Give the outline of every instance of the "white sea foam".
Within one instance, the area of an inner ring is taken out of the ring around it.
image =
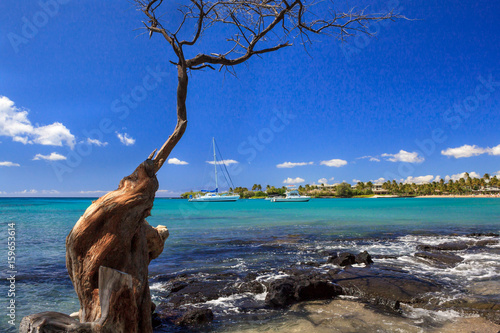
[[[288,274],[282,272],[278,272],[276,273],[271,273],[258,276],[256,279],[258,281],[268,282],[276,280],[285,278],[289,276]]]
[[[409,305],[402,305],[403,313],[404,316],[411,319],[415,319],[420,320],[426,318],[430,319],[437,322],[442,322],[455,319],[457,318],[464,317],[464,315],[454,310],[443,310],[435,311],[421,308],[413,307]],[[467,317],[477,317],[477,315],[471,315]]]
[[[262,303],[265,299],[267,292],[259,294],[245,293],[239,294],[235,294],[228,296],[221,297],[217,299],[208,301],[202,304],[202,306],[208,305],[215,311],[221,312],[225,314],[236,314],[242,312],[241,308],[243,303]]]
[[[161,291],[165,290],[168,284],[167,282],[156,282],[150,285],[150,290],[153,291]]]

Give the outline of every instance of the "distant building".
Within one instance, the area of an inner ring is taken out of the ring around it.
[[[375,194],[385,194],[389,193],[389,191],[383,188],[383,183],[374,183],[372,187],[372,192]]]
[[[335,189],[337,185],[340,185],[340,183],[336,183],[334,184],[322,184],[316,185],[320,188],[329,189]]]
[[[492,193],[500,193],[500,188],[495,186],[485,186],[487,187],[482,187],[478,190],[475,192]]]

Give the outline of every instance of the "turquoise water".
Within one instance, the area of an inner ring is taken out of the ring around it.
[[[170,235],[162,255],[150,265],[152,291],[155,295],[155,282],[165,277],[184,272],[242,272],[279,268],[298,261],[313,258],[317,248],[369,248],[372,253],[388,254],[403,250],[411,237],[446,237],[451,234],[465,235],[471,233],[500,232],[500,199],[472,198],[427,198],[399,199],[316,199],[306,203],[273,203],[263,200],[243,200],[233,203],[190,203],[185,200],[157,199],[149,223],[154,226],[161,224],[169,227]],[[65,267],[65,238],[75,223],[89,205],[92,199],[82,198],[1,198],[0,202],[1,284],[1,303],[6,306],[11,298],[6,297],[8,290],[7,241],[8,223],[15,223],[16,254],[16,325],[27,314],[50,310],[68,313],[77,311],[79,306]],[[2,314],[0,322],[0,331],[16,331],[8,323],[9,318]]]

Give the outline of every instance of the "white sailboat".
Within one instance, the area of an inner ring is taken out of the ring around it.
[[[220,194],[218,188],[217,162],[216,155],[215,144],[215,140],[213,137],[213,150],[214,158],[215,180],[215,189],[210,191],[208,190],[201,190],[206,194],[202,195],[198,194],[194,197],[189,197],[189,202],[233,202],[239,200],[240,196],[227,193]],[[222,163],[225,165],[223,160]]]

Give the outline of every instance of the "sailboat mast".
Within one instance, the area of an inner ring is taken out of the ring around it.
[[[215,139],[213,136],[213,141],[214,159],[215,177],[215,183],[216,193],[218,193],[218,184],[217,169],[216,156],[215,143]]]

